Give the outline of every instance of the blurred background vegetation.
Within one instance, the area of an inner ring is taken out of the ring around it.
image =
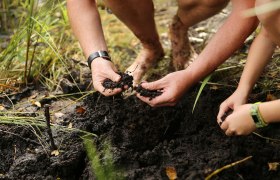
[[[65,1],[59,0],[46,1],[30,0],[25,1],[15,0],[2,0],[0,7],[1,14],[0,15],[0,36],[1,34],[0,59],[1,67],[0,74],[0,82],[2,85],[13,86],[17,86],[30,83],[41,83],[52,89],[60,76],[68,71],[66,59],[68,59],[73,54],[79,52],[79,47],[77,42],[73,36],[69,26],[65,4]]]
[[[83,71],[79,63],[71,65],[73,59],[80,62],[86,66],[85,59],[79,45],[72,32],[68,20],[65,0],[28,0],[24,1],[16,0],[2,0],[0,3],[0,92],[10,89],[21,87],[31,84],[40,84],[50,90],[54,90],[60,79],[63,75],[68,74],[75,68],[79,71]],[[103,25],[105,35],[113,61],[120,71],[124,71],[136,56],[140,48],[140,43],[128,29],[112,14],[108,12],[101,0],[98,3]],[[176,1],[160,0],[154,0],[156,10],[155,17],[159,33],[166,55],[156,68],[148,72],[147,76],[153,79],[157,79],[168,73],[170,58],[170,43],[168,39],[168,27],[171,21],[172,17],[176,12]],[[212,79],[215,83],[207,82],[214,88],[219,88],[222,86],[236,86],[244,66],[249,46],[253,39],[253,36],[246,41],[243,48],[239,51],[220,67],[225,69],[216,72]],[[216,32],[218,25],[226,18],[230,10],[230,6],[216,16],[191,28],[189,34],[191,43],[197,52],[199,53],[203,48],[212,34]],[[272,63],[266,68],[266,72],[261,78],[257,85],[262,92],[267,92],[273,90],[279,90],[280,84],[279,72],[280,54],[278,50],[273,57]]]

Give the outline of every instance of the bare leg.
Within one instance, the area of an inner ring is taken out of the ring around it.
[[[188,29],[199,22],[204,20],[214,15],[223,9],[227,4],[229,0],[203,0],[199,1],[195,0],[178,0],[178,8],[177,15],[173,19],[170,29],[169,33],[172,46],[172,54],[173,58],[172,63],[174,69],[179,70],[184,69],[188,63],[190,56],[190,48],[188,36]]]
[[[142,77],[146,72],[150,68],[157,63],[159,59],[163,57],[164,53],[160,42],[155,23],[154,18],[154,6],[152,0],[141,0],[141,2],[137,0],[104,0],[106,4],[112,11],[123,23],[127,25],[141,42],[143,48],[139,54],[136,59],[132,64],[127,70],[127,71],[131,72],[134,78],[134,82],[136,83],[140,82]]]

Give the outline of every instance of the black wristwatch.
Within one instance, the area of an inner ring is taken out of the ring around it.
[[[110,61],[111,61],[111,57],[109,55],[107,51],[99,51],[95,52],[89,55],[88,60],[88,65],[91,70],[91,64],[93,60],[99,57],[103,57],[102,58],[107,60]]]

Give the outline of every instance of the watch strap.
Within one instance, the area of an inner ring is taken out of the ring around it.
[[[257,103],[256,103],[251,106],[250,113],[253,120],[257,128],[261,128],[266,126],[268,125],[264,120],[259,110],[259,106],[260,102],[259,102]]]
[[[96,51],[98,52],[94,52],[89,55],[88,60],[88,65],[91,70],[91,65],[92,61],[99,57],[100,57],[109,61],[111,61],[111,57],[110,57],[108,52],[106,51]]]

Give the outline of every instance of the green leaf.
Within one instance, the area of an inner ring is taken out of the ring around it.
[[[212,74],[211,74],[207,76],[203,81],[201,85],[198,93],[196,97],[192,111],[192,114],[196,106],[198,100],[200,96],[202,91],[207,83],[208,83],[212,76]]]

